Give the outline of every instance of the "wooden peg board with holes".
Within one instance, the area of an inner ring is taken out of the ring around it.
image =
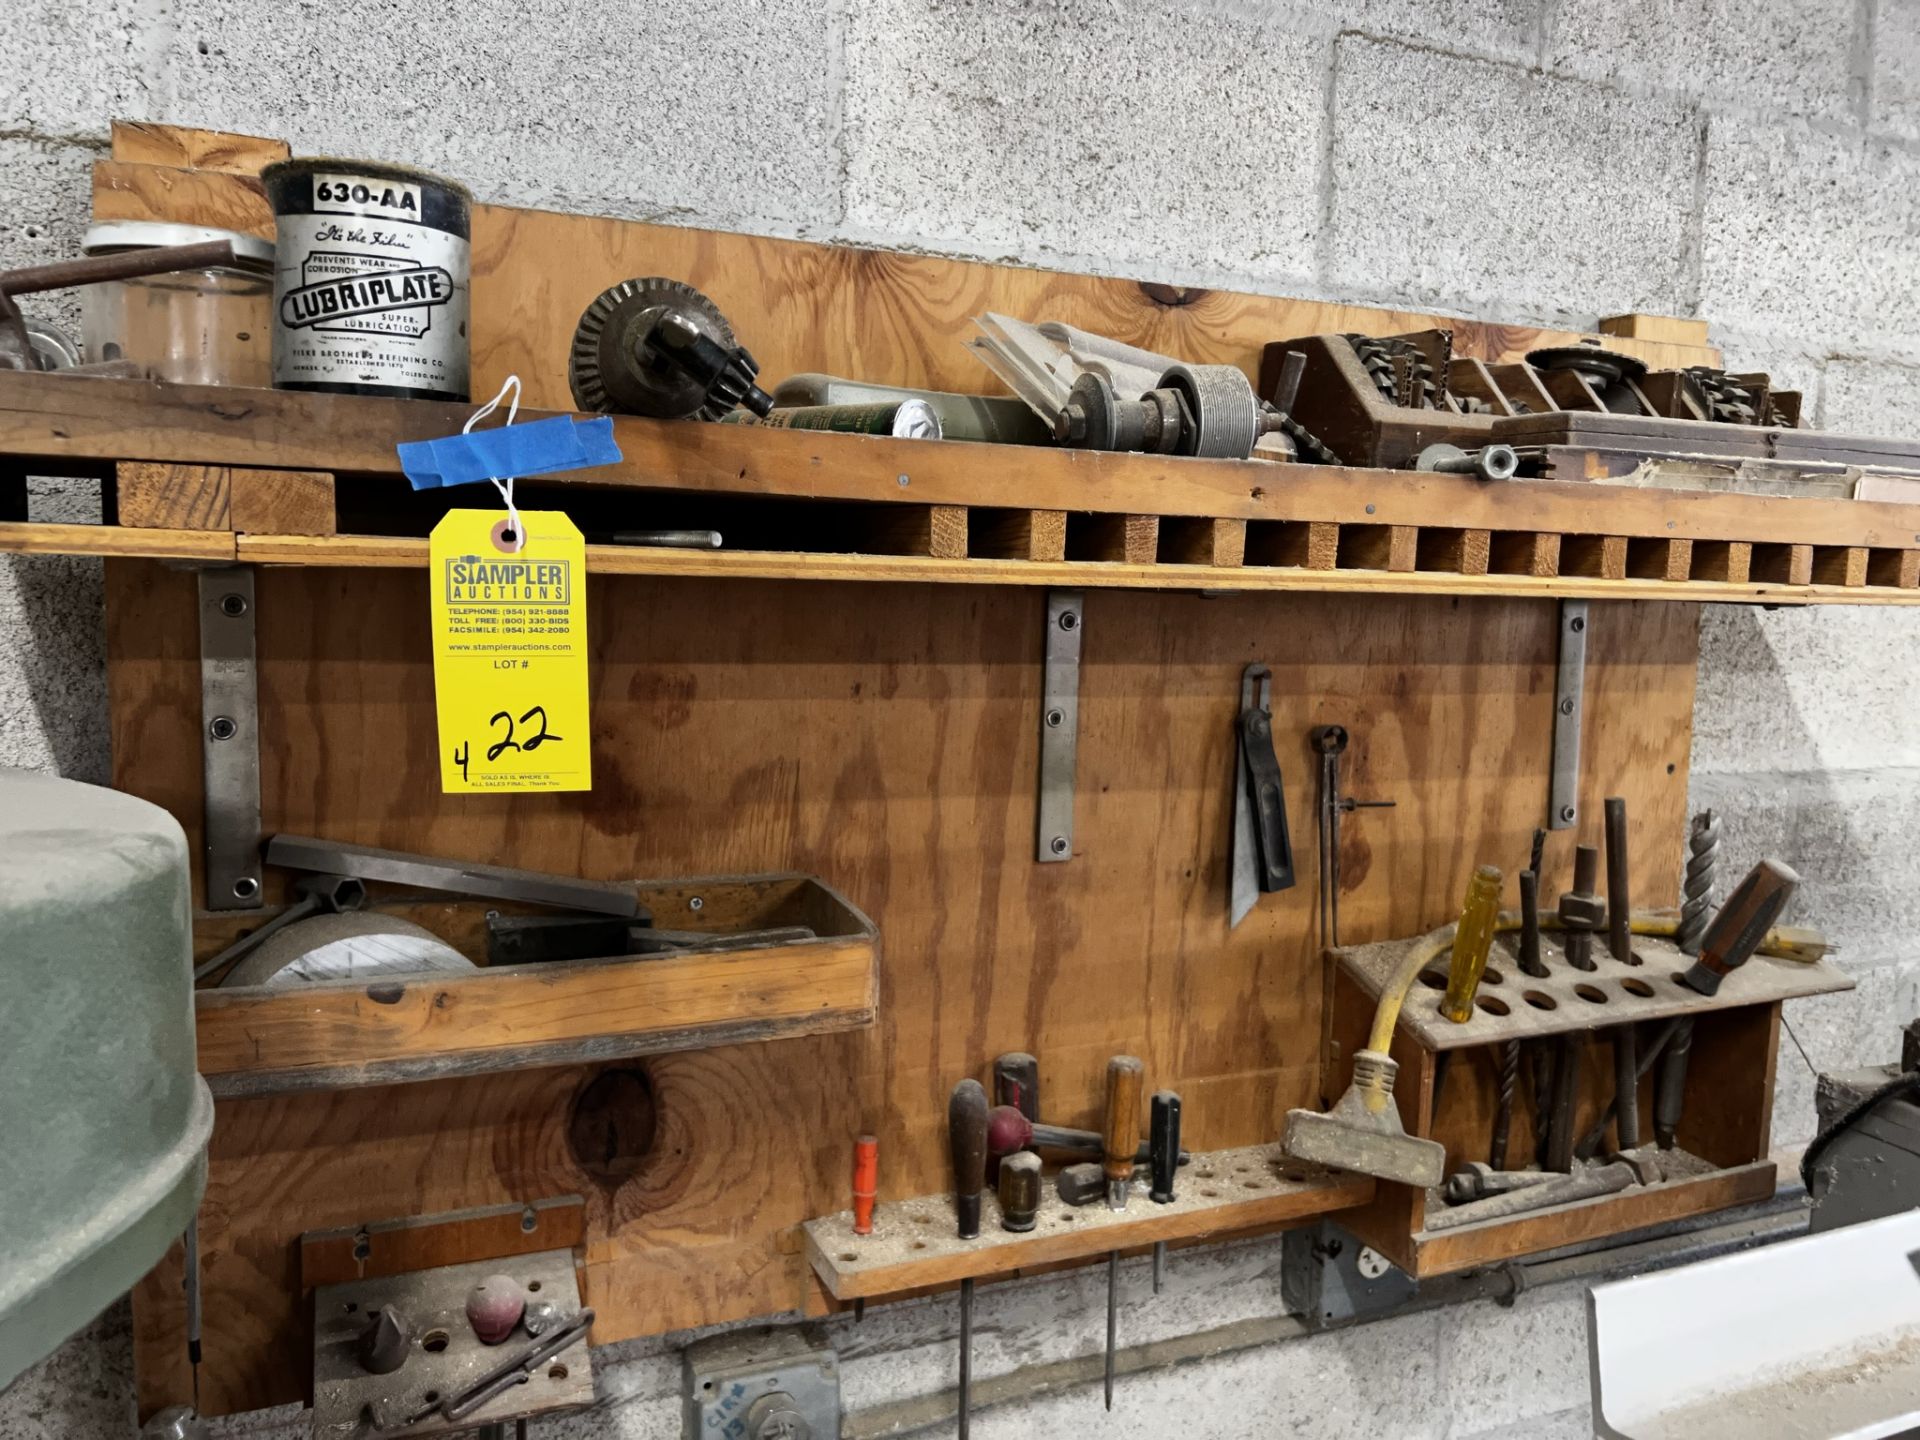
[[[1038,1055],[1049,1122],[1094,1126],[1110,1054],[1139,1054],[1149,1089],[1177,1089],[1195,1152],[1272,1144],[1290,1107],[1318,1102],[1328,985],[1316,940],[1313,725],[1348,727],[1347,790],[1398,806],[1349,816],[1342,829],[1342,936],[1353,943],[1422,932],[1451,918],[1476,861],[1518,868],[1547,802],[1557,623],[1550,599],[1267,593],[1221,599],[1149,590],[1088,593],[1084,616],[1073,859],[1041,866],[1033,858],[1044,595],[1010,585],[869,584],[604,574],[589,587],[595,790],[578,796],[444,797],[438,791],[424,570],[260,566],[256,601],[265,829],[611,879],[798,871],[817,876],[873,919],[881,935],[878,1022],[868,1030],[359,1090],[220,1100],[200,1235],[206,1279],[203,1408],[214,1414],[301,1399],[306,1385],[298,1237],[310,1231],[577,1193],[584,1198],[582,1278],[601,1341],[838,1304],[811,1273],[802,1223],[846,1207],[853,1137],[880,1136],[880,1206],[943,1189],[947,1090],[1009,1049]],[[617,279],[660,272],[698,284],[734,317],[771,377],[813,368],[906,383],[986,388],[960,344],[977,310],[1057,316],[1134,342],[1253,367],[1266,339],[1317,330],[1405,330],[1431,318],[479,206],[475,216],[475,392],[518,370],[530,405],[564,404],[566,339],[586,298]],[[1677,903],[1697,649],[1696,606],[1621,600],[1592,611],[1580,805],[1625,794],[1645,904]],[[109,560],[106,587],[115,784],[175,813],[198,854],[202,800],[194,578],[151,558]],[[1227,928],[1229,782],[1240,673],[1267,662],[1299,882]],[[262,228],[265,202],[247,174],[158,166],[122,132],[96,175],[97,212]],[[136,1293],[141,1410],[187,1397],[178,1270],[162,1267]],[[1525,351],[1542,333],[1469,325],[1464,339],[1491,359]],[[1574,834],[1549,839],[1548,867],[1570,866]],[[1132,521],[1114,516],[1115,543],[1136,544]],[[1673,346],[1661,357],[1706,361],[1711,351]]]

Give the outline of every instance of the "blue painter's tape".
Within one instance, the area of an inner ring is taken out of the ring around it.
[[[604,416],[578,422],[565,415],[543,420],[486,429],[429,441],[404,443],[396,447],[404,472],[415,490],[473,483],[499,478],[535,476],[616,463],[622,458],[614,437],[611,418]]]

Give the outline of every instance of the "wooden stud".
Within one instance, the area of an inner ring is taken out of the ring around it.
[[[1068,515],[1066,537],[1067,559],[1140,564],[1155,564],[1158,549],[1159,517],[1154,515],[1129,515],[1075,512]]]
[[[261,535],[331,536],[336,533],[334,476],[323,472],[241,469],[231,470],[231,528],[238,532]]]
[[[1060,511],[1010,510],[974,508],[968,511],[968,554],[973,556],[1038,561],[1057,561],[1066,558],[1067,515]]]
[[[1864,547],[1840,547],[1818,546],[1813,551],[1810,574],[1813,583],[1854,587],[1863,586],[1867,581],[1869,550]]]
[[[1874,549],[1870,553],[1867,581],[1869,585],[1907,589],[1920,588],[1920,551],[1908,550]]]
[[[1489,574],[1491,559],[1491,533],[1484,529],[1421,528],[1418,533],[1416,569],[1472,575]]]
[[[118,162],[224,172],[239,175],[256,175],[269,163],[290,157],[289,143],[245,135],[164,124],[115,120],[110,124],[111,159]]]
[[[1540,532],[1497,531],[1491,537],[1489,567],[1491,573],[1548,578],[1558,576],[1562,536],[1556,533]]]
[[[1753,546],[1747,542],[1702,540],[1693,542],[1691,579],[1746,584],[1749,580]]]
[[[1805,544],[1766,543],[1753,545],[1749,577],[1755,582],[1801,586],[1811,583],[1814,546]]]
[[[1627,574],[1635,578],[1681,582],[1690,578],[1693,542],[1686,539],[1642,539],[1628,541]]]
[[[1681,345],[1704,347],[1709,344],[1709,325],[1705,320],[1638,313],[1628,313],[1602,317],[1598,323],[1598,330],[1601,335]]]
[[[1621,536],[1566,535],[1562,542],[1560,571],[1561,575],[1608,579],[1622,579],[1627,577],[1628,538]]]
[[[102,525],[41,522],[21,523],[0,522],[0,553],[82,555],[201,560],[230,564],[236,556],[236,537],[227,530],[164,530]]]
[[[230,517],[230,469],[220,466],[180,465],[122,462],[115,467],[118,523],[129,528],[156,529],[230,530]]]
[[[832,549],[870,550],[874,553],[932,556],[938,558],[966,558],[968,551],[967,507],[940,505],[888,505],[872,507],[863,520],[853,526],[853,536],[833,544]]]
[[[1418,526],[1349,525],[1341,527],[1338,542],[1338,568],[1372,569],[1399,572],[1413,571],[1416,567],[1418,550]]]
[[[1158,557],[1161,563],[1202,565],[1229,568],[1239,567],[1244,563],[1247,521],[1169,516],[1162,519]]]
[[[1308,522],[1306,568],[1310,570],[1329,571],[1338,568],[1338,559],[1341,527],[1336,524],[1321,522]]]

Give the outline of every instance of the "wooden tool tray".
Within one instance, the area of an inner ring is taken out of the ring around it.
[[[581,1063],[866,1027],[876,1019],[879,937],[872,922],[833,890],[809,876],[779,876],[637,883],[635,891],[660,928],[719,932],[804,924],[817,938],[662,955],[511,965],[368,980],[346,979],[282,987],[203,988],[195,996],[199,1067],[216,1096],[385,1084],[531,1067]],[[484,956],[484,914],[526,909],[492,901],[405,900],[370,907],[414,921],[470,956]],[[203,919],[198,949],[211,953],[238,932],[234,916]],[[269,912],[252,912],[248,924],[270,917]]]
[[[1399,1067],[1394,1096],[1407,1131],[1445,1144],[1450,1169],[1487,1156],[1497,1102],[1498,1062],[1504,1042],[1538,1043],[1555,1036],[1576,1036],[1582,1054],[1574,1113],[1574,1135],[1586,1135],[1613,1099],[1610,1028],[1648,1021],[1643,1037],[1674,1016],[1695,1019],[1677,1146],[1683,1157],[1669,1179],[1567,1204],[1430,1232],[1424,1227],[1432,1192],[1383,1182],[1372,1204],[1342,1219],[1359,1236],[1416,1277],[1449,1273],[1763,1199],[1773,1193],[1776,1169],[1767,1158],[1781,1002],[1853,988],[1851,976],[1824,961],[1809,964],[1757,955],[1727,977],[1714,997],[1703,996],[1678,982],[1690,962],[1668,938],[1635,935],[1632,965],[1610,955],[1604,932],[1593,935],[1593,971],[1576,970],[1566,961],[1560,934],[1542,934],[1543,979],[1520,973],[1511,932],[1499,937],[1470,1020],[1456,1025],[1438,1014],[1446,956],[1431,963],[1406,997],[1391,1052]],[[1388,978],[1420,937],[1335,951],[1324,1099],[1329,1105],[1344,1089]],[[1521,1082],[1515,1089],[1509,1145],[1516,1167],[1532,1158],[1534,1105],[1524,1053]],[[1654,1068],[1640,1079],[1642,1133],[1649,1131]]]

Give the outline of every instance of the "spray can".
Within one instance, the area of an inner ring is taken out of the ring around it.
[[[725,423],[757,425],[770,427],[928,439],[942,439],[941,421],[926,401],[913,398],[879,403],[836,404],[775,409],[763,418],[739,409],[725,417]]]
[[[377,162],[300,157],[270,165],[261,174],[276,216],[272,374],[275,388],[466,402],[469,398],[470,193],[462,186],[419,169]]]

